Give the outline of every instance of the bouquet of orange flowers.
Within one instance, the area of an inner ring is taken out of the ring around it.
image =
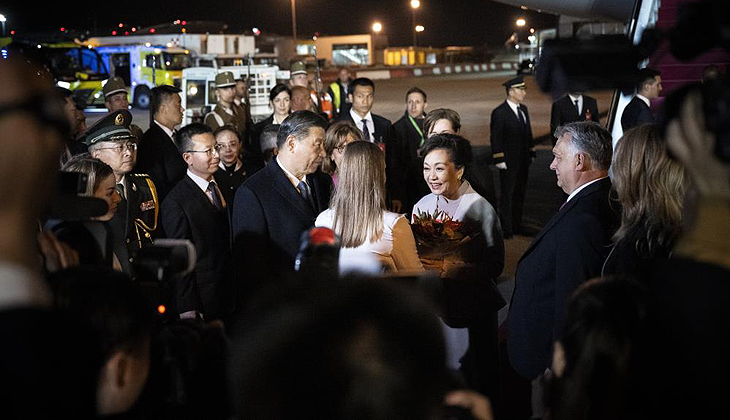
[[[451,216],[437,208],[433,213],[419,211],[414,217],[412,228],[418,248],[420,258],[440,259],[447,255],[455,253],[461,246],[482,232],[477,222],[453,220]]]

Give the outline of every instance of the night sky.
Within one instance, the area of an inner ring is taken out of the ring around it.
[[[6,16],[7,33],[14,28],[19,34],[58,31],[62,27],[77,30],[93,30],[95,25],[100,35],[110,35],[112,28],[120,22],[143,27],[172,21],[176,19],[222,21],[239,32],[256,27],[265,32],[291,35],[291,0],[227,0],[174,1],[166,0],[136,0],[87,2],[60,1],[40,7],[40,3],[27,0],[18,0],[0,5],[0,12]],[[514,21],[521,16],[527,18],[529,26],[550,27],[555,26],[556,16],[534,12],[486,0],[422,0],[416,23],[425,26],[425,32],[419,34],[419,45],[439,47],[450,45],[500,45],[514,30]],[[296,0],[298,34],[301,39],[318,32],[322,35],[336,35],[368,32],[376,19],[383,23],[390,46],[403,46],[412,44],[410,0]]]

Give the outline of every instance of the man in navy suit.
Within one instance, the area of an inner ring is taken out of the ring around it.
[[[508,352],[510,363],[518,374],[528,379],[538,378],[550,365],[553,341],[562,333],[566,300],[580,284],[599,275],[611,242],[611,237],[618,224],[618,216],[611,208],[608,197],[611,184],[608,174],[612,156],[611,136],[606,129],[594,122],[574,122],[558,128],[556,134],[559,138],[553,150],[554,159],[550,167],[556,172],[558,184],[569,197],[560,209],[537,236],[521,258],[516,269],[515,287],[508,317]]]
[[[649,68],[645,68],[639,71],[639,81],[636,87],[637,93],[624,109],[621,118],[622,129],[624,132],[633,127],[649,123],[654,123],[655,119],[650,109],[650,101],[659,97],[659,94],[662,90],[660,72]]]
[[[580,121],[590,121],[599,122],[599,116],[596,99],[580,92],[570,92],[570,93],[552,103],[551,112],[551,121],[550,125],[551,131],[551,135],[555,132],[558,127],[571,122]],[[552,136],[553,146],[555,146],[556,138]]]
[[[278,155],[264,168],[246,180],[236,192],[233,216],[233,231],[237,259],[261,251],[257,248],[262,239],[271,243],[281,251],[281,255],[276,257],[280,263],[293,267],[293,262],[299,248],[302,232],[312,227],[318,214],[328,208],[332,184],[331,177],[317,170],[325,156],[324,139],[327,123],[325,119],[311,111],[303,110],[293,113],[282,122],[277,138]]]
[[[371,79],[365,78],[357,78],[350,83],[348,90],[348,97],[352,104],[349,111],[340,113],[339,120],[352,121],[363,134],[364,139],[377,144],[384,150],[386,158],[386,170],[387,180],[386,187],[390,206],[393,211],[400,212],[402,208],[404,190],[400,188],[403,182],[405,168],[400,165],[394,131],[390,120],[378,115],[371,113],[374,102],[375,85]]]
[[[149,174],[157,188],[159,199],[163,200],[167,193],[185,176],[187,165],[181,157],[174,139],[175,127],[181,124],[184,110],[181,105],[180,90],[172,86],[164,85],[152,89],[150,108],[151,119],[150,126],[138,143],[137,164],[134,172]]]
[[[531,162],[533,142],[529,113],[526,106],[522,104],[526,95],[526,85],[521,76],[503,83],[507,93],[507,98],[503,103],[493,110],[491,117],[490,139],[495,166],[500,170],[500,216],[504,237],[508,239],[522,230],[522,216],[528,176],[528,169]]]
[[[209,126],[196,123],[183,127],[177,136],[180,153],[188,166],[186,174],[168,194],[161,206],[162,225],[167,238],[189,239],[196,248],[197,260],[193,272],[176,281],[174,285],[175,308],[182,319],[201,317],[210,320],[224,317],[231,313],[235,291],[231,290],[230,275],[230,228],[227,204],[214,179],[214,173],[218,170],[220,145],[217,144]]]

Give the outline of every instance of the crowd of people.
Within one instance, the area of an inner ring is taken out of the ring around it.
[[[364,418],[590,419],[697,416],[722,407],[728,372],[730,248],[730,168],[719,144],[728,138],[705,106],[711,92],[730,88],[721,77],[679,90],[666,99],[660,124],[640,107],[662,91],[659,73],[644,69],[638,78],[636,99],[624,110],[623,134],[614,148],[611,133],[601,125],[596,100],[574,91],[552,104],[552,169],[566,200],[519,258],[507,321],[498,326],[497,312],[507,304],[495,285],[505,266],[505,240],[526,232],[522,212],[535,147],[522,76],[504,81],[505,99],[490,115],[492,162],[499,172],[499,194],[478,175],[470,141],[459,135],[462,120],[454,109],[427,109],[427,93],[416,86],[405,93],[405,113],[395,124],[373,112],[377,84],[343,68],[324,94],[309,88],[305,63],[293,64],[290,84],[277,84],[270,91],[271,117],[252,122],[245,83],[222,71],[215,79],[216,107],[200,121],[182,126],[180,90],[170,85],[152,89],[148,130],[133,124],[122,79],[110,78],[103,91],[109,113],[89,128],[72,92],[53,86],[49,76],[20,55],[0,62],[0,164],[3,200],[0,204],[0,334],[3,338],[4,404],[12,417],[203,418]]]

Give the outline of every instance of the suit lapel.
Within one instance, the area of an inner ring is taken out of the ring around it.
[[[601,189],[608,178],[605,178],[585,188],[569,201],[565,205],[565,206],[556,213],[552,217],[545,226],[535,238],[527,249],[523,254],[520,261],[529,254],[546,233],[552,229],[558,221],[571,211],[572,207],[573,209],[581,199],[586,196]]]
[[[192,200],[197,203],[198,208],[204,211],[209,212],[216,212],[218,211],[213,204],[204,191],[186,174],[184,178],[185,185],[187,186],[190,191],[190,196]]]
[[[298,210],[305,215],[311,217],[315,211],[299,193],[289,180],[283,170],[279,165],[278,161],[274,160],[272,165],[268,165],[267,168],[271,167],[269,174],[272,178],[272,187]],[[312,183],[308,183],[312,188]]]

